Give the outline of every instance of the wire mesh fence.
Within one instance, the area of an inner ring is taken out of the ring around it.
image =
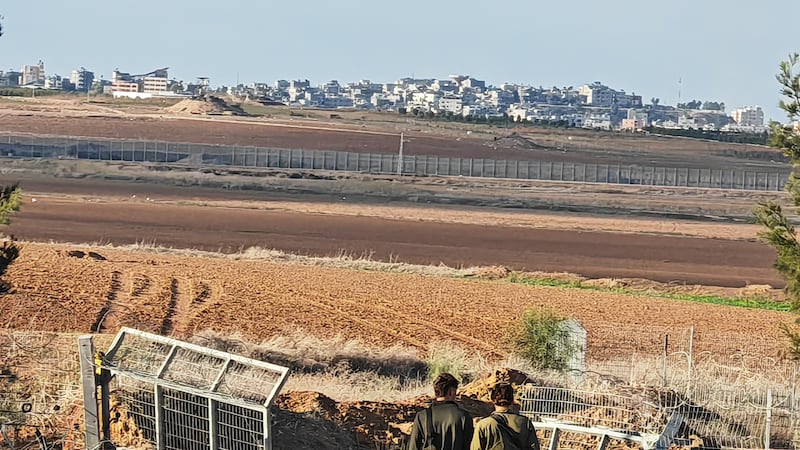
[[[767,191],[781,191],[788,180],[789,169],[753,170],[676,167],[661,167],[638,165],[591,164],[527,159],[499,160],[480,158],[441,157],[434,155],[400,155],[392,149],[381,149],[372,153],[303,149],[253,147],[94,138],[90,139],[62,136],[0,134],[0,155],[10,157],[33,158],[82,159],[116,162],[133,162],[175,164],[195,166],[224,166],[261,169],[310,170],[341,171],[377,174],[397,174],[423,176],[452,176],[591,183]]]
[[[683,419],[676,442],[688,445],[702,441],[703,448],[799,448],[800,438],[800,365],[781,354],[781,341],[765,337],[758,339],[734,333],[710,336],[686,327],[640,327],[626,329],[594,328],[586,332],[585,356],[580,373],[561,377],[556,385],[535,386],[522,397],[523,412],[537,420],[551,420],[643,435],[659,433],[676,412]],[[129,334],[126,345],[109,356],[117,373],[112,385],[111,408],[111,431],[117,446],[154,447],[162,433],[161,448],[207,448],[213,435],[217,448],[256,448],[264,442],[266,430],[264,408],[276,376],[236,361],[220,363],[217,353],[195,358],[190,352],[173,350],[166,342],[151,342]],[[24,442],[30,444],[38,431],[52,444],[81,448],[83,437],[79,369],[75,335],[5,330],[0,335],[0,422],[7,437],[0,436],[0,448]],[[596,448],[602,437],[563,433],[560,448]],[[614,333],[616,344],[605,347],[596,338],[599,333]],[[148,377],[172,372],[165,384],[153,384]]]
[[[47,446],[63,446],[82,441],[79,427],[82,422],[81,389],[75,343],[76,336],[45,332],[33,332],[4,330],[0,334],[0,448],[14,448],[36,441]]]
[[[595,327],[588,332],[584,341],[585,365],[581,368],[573,368],[571,376],[562,378],[560,386],[537,386],[523,395],[523,412],[536,420],[555,421],[587,427],[603,427],[623,432],[660,433],[673,414],[679,414],[682,425],[676,437],[686,445],[702,443],[702,448],[797,448],[800,412],[798,369],[797,361],[786,358],[783,342],[776,338],[755,338],[735,333],[709,335],[696,332],[693,327],[670,327],[638,326],[629,328]],[[583,448],[598,438],[574,433],[560,435],[559,448]],[[602,342],[595,338],[603,334]]]
[[[287,368],[270,364],[127,328],[122,328],[102,361],[102,367],[115,375],[115,386],[108,401],[120,409],[110,416],[124,417],[127,427],[110,429],[111,440],[118,442],[148,441],[157,449],[254,449],[271,448],[270,407],[275,396],[285,381],[288,372]]]

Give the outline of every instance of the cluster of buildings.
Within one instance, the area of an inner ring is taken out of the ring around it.
[[[35,65],[24,65],[20,71],[9,70],[9,71],[0,71],[0,88],[5,87],[25,87],[35,89],[43,89],[65,91],[79,91],[88,92],[92,87],[95,81],[94,73],[83,68],[73,70],[70,77],[64,77],[57,75],[46,76],[44,63],[40,61]]]
[[[132,74],[114,70],[110,80],[96,79],[94,73],[83,68],[73,70],[69,78],[45,74],[44,63],[40,61],[37,65],[25,66],[19,71],[0,72],[0,87],[19,87],[103,93],[117,97],[144,98],[163,96],[193,96],[214,93],[301,107],[338,109],[342,108],[369,109],[467,120],[498,119],[598,129],[639,130],[649,126],[707,130],[764,132],[764,115],[761,107],[745,107],[727,114],[722,103],[695,101],[675,107],[658,104],[656,99],[645,106],[640,95],[615,89],[598,82],[575,87],[539,87],[509,83],[493,86],[471,76],[454,75],[446,79],[403,78],[392,83],[374,83],[368,80],[342,84],[335,80],[314,86],[307,80],[278,80],[273,84],[257,83],[212,89],[208,78],[198,78],[194,84],[169,80],[167,67],[142,74]]]

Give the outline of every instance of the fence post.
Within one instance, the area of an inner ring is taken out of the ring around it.
[[[668,351],[669,335],[665,334],[663,354],[663,386],[665,387],[667,386],[668,366]]]
[[[766,413],[765,424],[764,447],[765,450],[770,450],[771,440],[771,431],[772,409],[772,389],[768,387],[767,392],[767,398]]]
[[[83,401],[85,428],[85,445],[86,449],[95,449],[100,447],[100,422],[98,414],[98,406],[95,363],[95,349],[92,335],[84,335],[78,338],[80,363],[83,388]]]
[[[693,363],[693,347],[694,329],[694,325],[691,325],[690,330],[689,339],[688,358],[687,383],[687,388],[686,395],[688,399],[691,392],[692,379]]]

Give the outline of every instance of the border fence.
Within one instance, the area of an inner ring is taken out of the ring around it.
[[[781,191],[788,180],[789,171],[771,171],[649,166],[617,164],[591,164],[527,159],[505,160],[417,155],[405,155],[389,152],[368,153],[321,150],[253,147],[95,138],[82,138],[65,136],[0,134],[0,156],[34,158],[82,159],[116,162],[138,162],[208,166],[223,166],[268,169],[342,171],[375,174],[394,174],[424,176],[449,176],[653,186],[769,191]]]
[[[598,429],[614,440],[611,430],[646,437],[660,435],[677,414],[681,425],[671,437],[674,443],[688,447],[702,441],[701,448],[738,449],[751,448],[800,449],[800,362],[780,356],[781,342],[777,338],[757,340],[739,334],[711,335],[700,333],[687,326],[664,327],[638,326],[629,328],[593,328],[579,338],[586,344],[573,372],[534,376],[536,385],[522,396],[522,412],[541,424],[546,437],[565,422],[573,426],[559,429],[561,448],[596,448],[603,435],[585,436],[573,431],[579,427]],[[198,355],[179,346],[170,351],[176,341],[164,339],[169,345],[132,337],[122,345],[112,344],[110,335],[100,335],[101,348],[118,348],[103,367],[119,372],[112,383],[115,394],[109,407],[122,415],[110,426],[127,429],[128,445],[157,441],[161,433],[165,449],[175,436],[196,439],[200,448],[210,441],[211,432],[217,433],[219,448],[265,438],[266,387],[257,372],[230,361],[221,363],[217,353]],[[0,334],[0,432],[0,450],[30,443],[38,430],[50,444],[79,449],[85,438],[81,403],[81,372],[75,334],[2,330]],[[601,346],[594,337],[613,333],[615,345]],[[201,380],[204,386],[215,389],[186,388],[181,379]],[[204,420],[213,411],[219,423],[217,428],[206,428]],[[234,370],[237,376],[232,385],[226,374]],[[161,378],[147,374],[164,367]],[[260,397],[254,400],[248,393],[257,388]],[[196,415],[190,420],[183,420],[190,409]],[[166,420],[160,432],[156,420]],[[186,425],[183,431],[174,427],[179,424]]]
[[[638,326],[636,331],[612,327],[594,328],[588,333],[565,331],[565,339],[582,358],[573,358],[580,366],[570,366],[567,374],[528,389],[522,395],[522,413],[532,419],[545,433],[547,439],[555,438],[560,448],[599,448],[600,441],[625,435],[632,440],[653,438],[644,448],[661,448],[663,436],[679,447],[735,449],[800,449],[800,364],[782,356],[784,346],[779,340],[768,338],[758,339],[734,333],[711,336],[696,332],[693,327],[670,327]],[[606,347],[598,345],[592,338],[597,335],[612,336],[616,344]]]

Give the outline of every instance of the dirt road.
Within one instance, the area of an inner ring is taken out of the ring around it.
[[[62,196],[44,197],[27,205],[15,218],[10,231],[23,240],[70,242],[91,242],[125,244],[144,242],[165,246],[231,252],[254,246],[310,255],[349,255],[422,264],[444,264],[452,266],[505,265],[519,270],[566,271],[593,277],[640,277],[658,281],[736,287],[752,284],[782,285],[779,275],[771,267],[775,252],[758,242],[568,230],[555,230],[404,220],[368,217],[309,214],[291,211],[278,211],[202,206],[196,203],[206,195],[218,198],[230,194],[223,191],[194,190],[167,186],[147,186],[125,183],[83,184],[54,180],[48,183],[28,185],[28,192],[56,192]],[[191,205],[175,202],[181,198],[194,200]],[[168,205],[159,201],[168,198],[172,200]],[[264,198],[265,194],[244,194]]]

